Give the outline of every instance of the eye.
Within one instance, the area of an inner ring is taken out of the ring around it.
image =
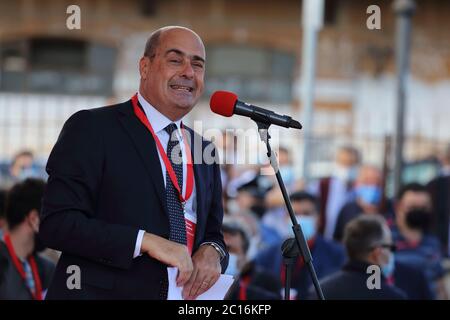
[[[197,68],[203,69],[204,68],[203,64],[199,63],[194,63],[193,66]]]
[[[169,62],[178,64],[179,63],[182,61],[179,59],[170,59]]]

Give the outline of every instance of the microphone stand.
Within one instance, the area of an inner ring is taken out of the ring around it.
[[[323,293],[321,288],[312,262],[313,260],[304,235],[299,224],[298,223],[294,213],[292,207],[286,188],[279,171],[278,162],[276,156],[272,151],[269,140],[271,138],[268,131],[270,124],[262,121],[255,120],[261,140],[266,144],[268,157],[271,165],[275,172],[278,183],[280,188],[292,223],[292,227],[297,245],[304,260],[305,265],[307,265],[310,275],[318,297],[321,300],[325,300]],[[290,287],[290,286],[291,276],[286,281],[286,286]],[[285,299],[289,299],[289,294],[285,295]]]
[[[285,300],[290,300],[290,295],[292,274],[293,268],[296,262],[299,255],[299,250],[295,238],[289,238],[283,242],[281,249],[283,257],[283,262],[285,266]]]

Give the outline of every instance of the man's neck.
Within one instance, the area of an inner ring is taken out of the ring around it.
[[[24,260],[33,252],[34,242],[34,237],[32,236],[20,229],[15,230],[10,232],[10,237],[13,248],[16,255],[19,259]]]
[[[161,108],[161,106],[154,104],[149,97],[145,91],[141,89],[140,87],[139,92],[144,99],[154,108],[159,112],[172,121],[175,122],[181,119],[185,116],[185,113],[180,113],[179,111],[171,109],[165,108]]]

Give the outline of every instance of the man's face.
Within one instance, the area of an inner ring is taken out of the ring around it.
[[[386,224],[384,227],[383,225],[384,234],[382,242],[381,242],[379,247],[378,247],[374,250],[376,263],[380,266],[384,266],[388,264],[390,259],[392,258],[393,253],[389,247],[393,244],[392,235],[390,230],[388,226]]]
[[[347,150],[339,150],[336,156],[336,163],[341,166],[344,167],[351,167],[357,164],[357,160],[354,154],[351,152]]]
[[[312,202],[308,201],[293,201],[292,203],[292,207],[294,212],[296,216],[307,216],[314,217],[317,215],[317,211],[314,204]]]
[[[306,238],[308,240],[314,237],[317,232],[318,214],[316,207],[312,201],[306,200],[301,201],[292,201],[292,207],[296,216],[298,224],[299,223]],[[289,215],[286,215],[286,222],[289,227],[288,235],[291,236],[291,225],[292,223],[290,219]]]
[[[399,219],[403,221],[406,219],[406,213],[413,209],[422,209],[431,210],[431,200],[429,194],[425,192],[421,192],[407,191],[400,200],[398,204],[397,203],[397,208],[396,213]]]
[[[243,249],[243,240],[240,234],[234,234],[223,232],[224,237],[224,241],[227,247],[229,254],[233,254],[237,256],[238,260],[238,268],[241,268],[245,262],[245,255],[246,255]]]
[[[205,57],[205,50],[202,41],[193,33],[188,30],[182,29],[173,29],[162,32],[154,58],[144,57],[140,61],[141,86],[144,95],[154,107],[161,111],[165,111],[169,114],[177,118],[171,120],[177,120],[186,114],[192,109],[199,99],[204,89]]]
[[[11,169],[12,174],[15,176],[19,176],[22,171],[32,166],[33,162],[33,157],[28,155],[21,155],[23,156],[19,156],[15,161]]]

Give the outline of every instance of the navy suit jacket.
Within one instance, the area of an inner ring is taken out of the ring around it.
[[[160,163],[154,139],[145,127],[134,114],[130,100],[121,104],[76,112],[67,120],[51,153],[46,167],[49,177],[43,201],[40,231],[43,242],[49,247],[63,251],[47,295],[47,299],[158,299],[163,278],[167,276],[166,265],[146,255],[132,259],[139,229],[169,239],[169,222],[166,205],[164,182]],[[221,228],[223,215],[221,182],[218,162],[208,163],[193,164],[197,199],[197,225],[193,252],[205,241],[215,241],[226,251]],[[194,163],[196,154],[205,150],[215,157],[215,147],[188,128],[191,138]],[[67,280],[71,274],[66,272],[70,265],[79,266],[81,273],[81,289],[68,289]],[[228,256],[221,261],[223,272],[228,264]],[[200,142],[197,147],[194,139]]]
[[[339,244],[325,239],[318,234],[315,239],[314,244],[310,249],[313,260],[313,264],[317,275],[319,279],[327,276],[339,270],[345,262],[346,257],[343,247]],[[282,242],[279,243],[281,244],[273,245],[262,252],[255,258],[255,264],[277,277],[280,277],[283,265],[283,258],[281,252],[281,246]],[[297,299],[305,299],[308,295],[308,289],[312,284],[309,272],[307,268],[303,267],[298,273],[294,272],[292,280],[291,287],[297,290]]]

